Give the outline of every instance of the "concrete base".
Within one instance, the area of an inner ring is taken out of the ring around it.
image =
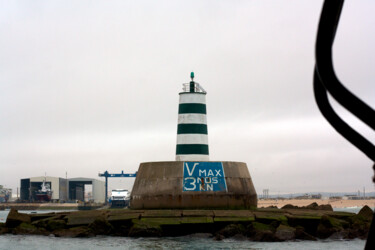
[[[227,189],[226,191],[183,191],[183,166],[184,162],[178,161],[172,162],[153,162],[141,163],[136,178],[131,195],[130,207],[133,209],[171,209],[182,208],[203,209],[208,208],[231,209],[242,209],[255,208],[257,205],[257,197],[255,189],[246,164],[241,162],[221,162],[224,170]]]

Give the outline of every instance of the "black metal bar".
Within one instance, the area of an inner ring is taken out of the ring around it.
[[[333,109],[330,104],[328,98],[326,90],[323,85],[316,70],[315,69],[314,76],[314,93],[315,97],[318,107],[323,115],[332,126],[339,133],[345,138],[359,149],[371,159],[375,162],[375,147],[365,138],[353,129],[338,116]]]
[[[320,19],[316,43],[316,68],[322,83],[332,96],[345,108],[373,129],[375,130],[375,111],[369,106],[357,97],[346,88],[342,84],[338,79],[334,71],[332,57],[332,48],[342,8],[344,1],[342,0],[330,0],[324,2],[323,8]]]
[[[317,104],[322,114],[335,129],[344,137],[364,153],[375,162],[375,146],[365,138],[353,129],[338,116],[332,108],[328,100],[327,91],[345,108],[373,129],[375,130],[375,111],[343,86],[336,76],[333,65],[332,58],[332,47],[336,33],[344,0],[325,0],[320,19],[316,43],[316,65],[314,71],[314,93]],[[365,249],[375,249],[375,217],[374,215],[369,231]],[[375,176],[373,180],[375,183]]]

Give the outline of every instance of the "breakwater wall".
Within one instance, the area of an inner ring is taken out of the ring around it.
[[[53,235],[57,237],[91,237],[97,235],[107,235],[131,237],[150,237],[179,236],[200,233],[207,233],[218,240],[230,237],[241,237],[256,241],[281,241],[298,239],[305,240],[315,240],[319,238],[341,238],[345,239],[366,238],[370,225],[373,213],[370,208],[364,207],[359,214],[314,209],[298,208],[285,209],[269,208],[253,210],[140,210],[118,209],[98,210],[41,214],[22,214],[13,209],[9,213],[6,223],[0,225],[0,235],[9,233],[16,234]]]
[[[0,205],[0,210],[9,209],[14,209],[22,211],[23,210],[78,210],[82,209],[83,210],[95,209],[105,206],[102,204],[95,204],[75,203],[4,203]]]

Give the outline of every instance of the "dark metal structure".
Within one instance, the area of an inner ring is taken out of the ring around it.
[[[320,19],[316,43],[316,63],[314,73],[314,93],[317,104],[322,114],[335,129],[339,133],[361,151],[375,163],[375,146],[368,140],[352,128],[343,120],[339,117],[330,104],[328,99],[327,92],[341,105],[350,112],[375,131],[375,111],[369,106],[347,89],[339,80],[335,74],[332,59],[332,48],[344,1],[345,0],[325,0]],[[375,249],[375,216],[373,218],[365,249]]]
[[[136,177],[137,172],[135,173],[125,173],[122,171],[121,173],[117,173],[113,174],[108,173],[108,171],[103,172],[105,173],[99,173],[98,176],[101,177],[105,177],[105,204],[109,203],[108,202],[108,178],[111,177]]]

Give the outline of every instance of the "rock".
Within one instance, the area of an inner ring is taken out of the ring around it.
[[[52,233],[57,237],[88,237],[95,236],[90,230],[87,226],[78,226],[80,227],[75,227],[68,229],[62,229],[56,230]]]
[[[320,238],[327,238],[333,234],[334,233],[342,231],[344,227],[348,227],[349,223],[345,221],[334,218],[327,215],[323,215],[321,219],[320,223],[317,229],[317,236]]]
[[[348,236],[349,232],[344,230],[343,231],[335,232],[328,238],[331,240],[339,240],[348,239]]]
[[[14,234],[37,235],[46,235],[47,233],[47,231],[42,229],[42,230],[39,229],[33,225],[29,223],[22,222],[21,224],[12,230],[13,235]]]
[[[149,225],[141,223],[135,223],[130,230],[128,236],[133,237],[158,237],[162,236],[162,230],[159,225]]]
[[[273,226],[266,224],[265,224],[258,222],[252,222],[247,228],[247,234],[250,238],[251,239],[255,241],[265,241],[263,242],[269,241],[271,242],[276,241],[280,241],[275,237],[274,233],[276,230]]]
[[[311,235],[306,232],[305,232],[303,227],[296,227],[295,236],[296,239],[305,240],[314,241],[318,240],[313,236]]]
[[[239,224],[231,224],[224,227],[224,228],[217,232],[217,234],[221,235],[225,238],[233,237],[234,236],[238,234],[240,234],[244,235],[246,231],[245,227],[243,225]]]
[[[276,229],[275,236],[277,238],[281,241],[293,240],[295,237],[295,235],[296,229],[285,225],[278,225],[280,226]]]
[[[264,231],[260,231],[256,232],[255,236],[251,238],[254,241],[267,242],[271,242],[280,241],[275,237],[274,233],[270,230],[266,230]]]
[[[233,239],[237,241],[243,241],[248,240],[248,238],[242,234],[237,234],[231,237],[231,239]]]
[[[329,211],[333,211],[333,209],[331,205],[329,204],[323,204],[321,205],[320,205],[316,208],[319,210]]]
[[[5,225],[6,223],[6,227],[10,228],[14,228],[18,226],[22,223],[31,223],[30,215],[18,213],[18,211],[17,210],[12,208],[9,213]]]
[[[49,220],[46,226],[47,230],[51,231],[52,232],[56,230],[65,229],[67,226],[65,221],[63,220]]]
[[[89,227],[94,234],[97,235],[109,235],[113,230],[113,226],[103,217],[98,217],[94,222],[89,225]]]
[[[226,238],[222,235],[218,234],[216,234],[214,238],[215,240],[220,241]]]
[[[300,207],[296,206],[295,206],[291,204],[287,204],[285,205],[280,209],[297,209]]]
[[[207,238],[211,238],[214,236],[210,233],[195,233],[187,235],[187,237],[192,238],[200,238],[204,239]]]
[[[0,223],[0,235],[10,233],[9,229],[5,226],[5,223]]]
[[[268,206],[267,208],[273,208],[277,209],[278,207],[274,205],[270,205],[272,206]]]
[[[304,231],[311,235],[315,236],[318,226],[319,225],[321,221],[321,217],[320,216],[300,215],[288,215],[286,216],[288,219],[288,225],[294,227],[300,226],[304,228]]]
[[[369,221],[371,221],[373,216],[373,212],[371,208],[366,205],[359,211],[358,216],[362,216],[364,218]]]
[[[349,232],[348,237],[349,239],[356,238],[366,238],[370,228],[371,223],[370,219],[369,221],[367,216],[367,218],[359,214],[356,215],[351,218],[351,222],[352,221],[350,228],[348,230]]]
[[[314,202],[310,204],[304,207],[304,208],[309,209],[317,210],[319,206],[318,205],[316,202]]]

